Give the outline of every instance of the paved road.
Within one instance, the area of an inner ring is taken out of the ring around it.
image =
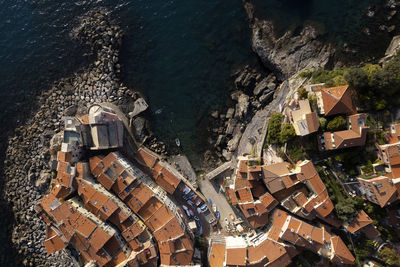
[[[227,218],[229,219],[229,214],[235,214],[235,213],[225,197],[226,196],[222,193],[218,193],[218,192],[214,186],[209,180],[205,179],[204,180],[200,180],[198,181],[202,194],[208,199],[206,200],[211,199],[213,204],[215,204],[220,213],[220,224],[225,228],[224,219]]]

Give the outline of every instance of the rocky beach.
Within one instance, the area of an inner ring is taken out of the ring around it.
[[[45,233],[44,223],[38,219],[33,208],[49,188],[54,175],[49,164],[54,156],[63,137],[55,134],[61,131],[63,126],[60,122],[65,115],[72,115],[86,110],[90,104],[107,100],[122,107],[126,110],[132,111],[134,101],[138,98],[138,94],[130,90],[119,81],[116,75],[119,71],[119,49],[123,33],[118,25],[112,20],[108,11],[102,8],[91,12],[80,19],[79,26],[71,32],[71,37],[85,45],[89,45],[97,60],[81,72],[72,77],[55,82],[53,87],[38,97],[39,108],[25,124],[16,129],[15,136],[10,138],[4,163],[5,185],[5,198],[10,204],[15,217],[15,223],[12,235],[12,241],[21,256],[23,264],[27,266],[73,266],[74,262],[67,249],[49,256],[44,249],[43,244]]]

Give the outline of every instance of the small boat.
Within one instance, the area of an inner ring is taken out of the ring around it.
[[[176,137],[175,142],[178,147],[180,147],[181,144],[179,139],[177,138]]]
[[[159,110],[158,108],[155,112],[155,114],[161,114],[163,109],[161,107]]]

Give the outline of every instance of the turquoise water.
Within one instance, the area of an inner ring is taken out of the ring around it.
[[[175,149],[174,140],[180,138],[183,151],[192,159],[196,160],[205,146],[207,134],[205,129],[207,124],[207,114],[212,110],[221,108],[229,98],[229,84],[231,71],[240,65],[257,60],[250,48],[248,27],[245,13],[239,0],[207,0],[193,1],[139,0],[135,1],[113,0],[75,0],[70,1],[50,0],[0,0],[0,65],[0,121],[2,128],[0,135],[0,151],[4,151],[8,131],[16,125],[18,119],[26,119],[34,95],[50,86],[53,81],[69,75],[91,60],[84,55],[85,48],[70,40],[68,33],[76,22],[76,18],[94,7],[104,6],[110,9],[114,18],[119,21],[126,33],[121,52],[121,60],[123,64],[122,80],[130,87],[141,91],[149,102],[151,108],[148,114],[156,135]],[[307,20],[317,21],[323,29],[336,38],[340,43],[347,42],[370,44],[377,50],[382,51],[382,39],[371,43],[369,39],[359,37],[364,22],[362,14],[368,4],[377,2],[377,0],[307,0],[303,1],[291,0],[254,0],[258,16],[274,19],[280,31],[300,25]],[[1,204],[3,212],[0,221],[3,231],[0,235],[0,266],[15,266],[15,255],[8,245],[10,233],[6,231],[12,217]],[[154,111],[162,108],[162,114],[156,115]],[[5,155],[0,154],[1,161]]]

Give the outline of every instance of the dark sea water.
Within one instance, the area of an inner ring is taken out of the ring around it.
[[[70,40],[68,34],[76,22],[76,18],[94,7],[104,6],[109,8],[126,33],[121,52],[121,61],[123,65],[123,74],[121,78],[130,88],[140,90],[149,102],[151,108],[148,115],[152,122],[152,128],[158,137],[173,147],[175,138],[181,139],[183,152],[189,155],[192,160],[196,160],[203,148],[206,135],[207,114],[212,110],[220,108],[225,104],[229,95],[228,89],[231,71],[237,67],[249,62],[255,62],[256,58],[250,48],[250,35],[245,14],[240,0],[139,0],[135,1],[113,0],[106,1],[12,0],[0,0],[0,94],[1,152],[5,147],[5,138],[9,130],[15,126],[18,119],[24,120],[32,104],[33,96],[42,90],[46,90],[57,79],[70,75],[79,68],[85,66],[90,59],[84,56],[85,48]],[[308,20],[316,21],[343,42],[356,37],[360,32],[363,22],[361,15],[368,4],[378,2],[373,0],[304,0],[255,0],[258,16],[274,19],[281,31]],[[15,266],[15,254],[9,249],[8,228],[10,215],[5,210],[0,222],[4,230],[0,235],[0,266]],[[162,113],[158,115],[153,113],[162,108]]]

